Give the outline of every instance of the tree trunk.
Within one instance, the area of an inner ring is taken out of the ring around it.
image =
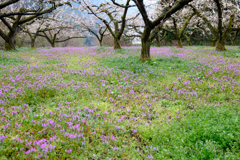
[[[15,38],[17,34],[18,32],[19,34],[20,29],[21,28],[17,27],[13,29],[15,31],[10,31],[7,35],[7,41],[5,38],[5,45],[4,50],[15,50]]]
[[[192,44],[190,40],[187,40],[189,46],[192,46]]]
[[[177,39],[177,48],[183,48],[183,46],[181,40],[182,39]]]
[[[223,51],[227,50],[225,47],[225,40],[219,40],[221,39],[217,40],[216,49],[218,51]]]
[[[55,43],[51,43],[51,45],[54,49],[55,46]]]
[[[102,46],[102,41],[99,40],[99,45]]]
[[[236,31],[233,37],[232,39],[231,37],[231,44],[232,46],[236,46],[236,45],[235,41],[240,31],[238,31],[240,30]]]
[[[114,38],[114,49],[121,49],[121,47],[120,42],[118,38]]]
[[[31,38],[31,49],[35,49],[35,38]]]
[[[161,41],[158,35],[156,37],[156,45],[157,47],[161,47]]]
[[[161,40],[157,41],[157,47],[161,47],[161,41],[159,41]]]
[[[214,47],[216,46],[216,40],[211,40],[212,42],[211,46]]]
[[[143,61],[151,61],[150,54],[150,48],[151,44],[150,37],[151,30],[149,26],[145,26],[145,28],[141,38],[142,47],[141,51],[141,55],[140,60]]]
[[[5,46],[4,50],[13,50],[11,51],[15,50],[15,47],[14,38],[9,38],[9,40],[7,41],[5,41]]]
[[[146,40],[148,41],[142,41],[142,43],[141,56],[140,60],[143,61],[151,61],[150,54],[150,48],[151,44],[150,40]]]

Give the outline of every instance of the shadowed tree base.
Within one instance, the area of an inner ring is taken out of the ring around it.
[[[150,57],[142,57],[141,56],[140,61],[144,62],[147,61],[152,61]]]
[[[121,49],[121,46],[118,44],[114,44],[114,49],[116,50],[117,49]]]
[[[183,48],[183,46],[181,40],[178,40],[177,43],[177,48]]]
[[[225,47],[225,43],[224,42],[220,42],[218,41],[216,45],[216,50],[219,51],[223,51],[227,50]]]
[[[15,46],[14,43],[9,43],[5,42],[5,45],[4,50],[11,50],[11,51],[15,50]]]
[[[212,42],[211,46],[214,47],[216,46],[216,41],[212,41]]]
[[[121,49],[121,46],[119,40],[116,38],[114,38],[114,49]]]
[[[156,45],[157,47],[161,47],[161,42],[158,41]]]
[[[145,61],[151,61],[150,54],[150,48],[151,44],[150,41],[145,42],[143,41],[142,40],[142,45],[141,54],[140,61],[144,62]]]
[[[31,39],[31,49],[36,49],[35,46],[35,39]]]

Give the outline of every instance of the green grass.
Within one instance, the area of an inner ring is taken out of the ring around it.
[[[14,58],[8,57],[0,56],[0,65],[6,66],[7,65],[14,65],[25,64],[26,62],[21,58]]]
[[[175,72],[188,73],[191,69],[191,67],[198,65],[203,65],[203,64],[196,62],[192,62],[187,60],[183,60],[177,57],[164,58],[164,57],[154,59],[153,61],[144,62],[140,62],[139,60],[139,56],[135,56],[135,57],[130,56],[126,58],[121,57],[111,58],[105,58],[100,61],[100,65],[106,66],[110,68],[116,68],[122,70],[127,70],[133,72],[134,74],[149,73],[149,76],[161,76],[161,71]],[[154,70],[153,74],[150,70]]]
[[[6,66],[9,65],[29,64],[28,63],[27,61],[22,58],[24,57],[19,57],[18,54],[19,52],[23,52],[34,53],[36,52],[36,49],[22,48],[18,49],[14,50],[16,51],[0,51],[0,65]]]
[[[46,60],[41,63],[46,64],[56,64],[61,63],[61,62],[54,60]]]
[[[232,50],[227,52],[223,52],[222,55],[225,57],[229,57],[240,58],[240,49],[238,50]]]
[[[172,159],[220,159],[224,158],[229,159],[238,159],[240,156],[240,121],[239,117],[240,113],[239,109],[235,110],[223,107],[219,108],[205,107],[192,111],[188,111],[184,117],[180,118],[176,118],[170,125],[166,125],[159,127],[154,128],[151,132],[153,139],[154,144],[160,147],[160,152],[156,154],[159,159],[163,158]],[[181,114],[178,116],[181,117]]]
[[[0,140],[0,159],[33,159],[43,151],[38,148],[36,152],[25,154],[34,144],[29,145],[24,142],[14,141],[15,136],[22,140],[35,141],[46,139],[48,143],[55,146],[54,151],[47,153],[45,159],[150,159],[151,155],[155,159],[205,159],[239,159],[240,155],[240,88],[234,81],[239,83],[240,76],[234,71],[238,69],[229,70],[223,65],[219,65],[215,68],[208,64],[203,64],[201,57],[210,60],[217,57],[227,62],[230,60],[236,67],[239,59],[235,54],[240,48],[231,46],[227,52],[215,52],[213,47],[199,46],[201,47],[187,47],[183,51],[172,47],[170,51],[176,53],[176,56],[168,57],[162,56],[154,57],[152,62],[139,62],[140,49],[123,49],[115,51],[109,48],[102,47],[94,50],[98,53],[94,57],[86,51],[80,54],[78,50],[72,53],[61,55],[61,51],[54,52],[52,59],[41,58],[41,53],[36,50],[21,49],[17,52],[8,52],[1,55],[0,64],[6,67],[0,74],[0,87],[9,89],[0,92],[1,93],[13,93],[4,95],[9,99],[5,104],[0,104],[4,111],[0,110],[4,120],[0,122],[0,136],[8,136],[4,141]],[[178,52],[189,52],[188,55],[193,55],[197,52],[196,58],[190,59],[177,57]],[[66,135],[76,133],[84,133],[83,137],[79,139],[70,138]],[[79,125],[80,132],[71,127]],[[7,123],[11,124],[8,129],[3,130]],[[57,136],[57,140],[49,141],[53,136]],[[108,143],[103,143],[105,137],[109,138]],[[24,90],[23,94],[17,94],[20,90]],[[104,56],[99,56],[104,53],[112,53]],[[16,77],[24,77],[20,80],[16,80]],[[225,77],[225,81],[217,80]],[[50,125],[50,121],[54,121],[54,125]],[[13,109],[20,106],[21,110]],[[16,124],[22,125],[16,128]],[[69,148],[73,150],[68,153]],[[212,70],[213,74],[208,75]],[[1,100],[5,100],[2,95]],[[111,136],[115,137],[112,141]],[[16,98],[12,98],[15,94]]]

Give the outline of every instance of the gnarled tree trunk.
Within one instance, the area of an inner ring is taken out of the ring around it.
[[[8,41],[5,41],[5,45],[4,50],[13,50],[11,51],[15,50],[15,46],[14,39],[13,36],[11,39],[10,37]]]
[[[227,50],[225,47],[225,39],[221,39],[223,40],[220,39],[218,41],[217,39],[216,50],[219,51],[223,51]]]
[[[180,38],[178,38],[177,41],[177,48],[183,48],[183,46]]]
[[[5,39],[5,45],[4,50],[15,50],[15,38],[18,33],[20,30],[20,28],[18,27],[16,27],[12,30],[14,31],[9,32]]]
[[[214,47],[216,46],[216,40],[215,39],[210,41],[212,42],[211,46]]]

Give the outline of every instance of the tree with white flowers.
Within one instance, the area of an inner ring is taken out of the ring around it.
[[[164,30],[172,34],[176,38],[177,42],[177,47],[179,48],[183,48],[182,42],[181,40],[184,35],[187,39],[188,41],[189,37],[185,34],[185,31],[187,28],[192,19],[195,15],[195,14],[190,7],[186,7],[181,10],[180,10],[175,14],[170,17],[165,23],[163,29]]]
[[[144,22],[144,29],[143,33],[141,37],[142,47],[141,52],[141,56],[140,60],[143,61],[147,61],[151,60],[150,54],[151,38],[150,40],[151,35],[157,35],[157,34],[161,29],[164,22],[169,18],[176,12],[181,9],[190,2],[193,0],[182,0],[176,1],[172,0],[168,2],[165,2],[165,4],[167,3],[169,8],[167,10],[163,10],[160,14],[161,15],[155,16],[157,14],[155,13],[148,12],[146,3],[143,2],[143,0],[132,0],[135,4],[141,14],[142,17]],[[121,4],[114,0],[110,0],[116,5],[122,7],[128,7],[125,5]],[[157,1],[153,1],[154,3]],[[154,36],[151,37],[155,38]]]
[[[236,19],[240,18],[239,17],[240,11],[239,5],[240,7],[240,1],[238,0],[233,0],[235,1],[229,0],[199,0],[191,3],[191,5],[194,11],[200,19],[200,23],[203,24],[202,29],[204,30],[205,26],[203,25],[206,25],[211,32],[213,36],[212,41],[216,41],[216,50],[221,51],[222,51],[226,50],[225,45],[226,38],[228,37],[231,31],[236,31],[240,29],[236,27],[240,24],[239,23]],[[207,35],[206,33],[207,37],[211,37]]]
[[[102,44],[104,36],[109,35],[107,28],[105,25],[97,22],[94,22],[94,24],[92,23],[85,23],[85,21],[83,22],[81,22],[81,27],[85,29],[93,35],[98,41],[100,46],[102,46]]]
[[[19,1],[13,0],[2,0],[0,4],[0,10],[1,8],[0,17],[0,22],[6,26],[0,29],[0,36],[4,39],[5,43],[5,50],[14,50],[15,48],[15,43],[14,43],[16,35],[26,26],[32,24],[36,18],[45,14],[50,13],[56,9],[57,8],[66,4],[70,5],[70,3],[65,1],[57,0],[47,1],[49,0],[17,0]]]
[[[106,26],[102,21],[98,20],[95,16],[91,15],[79,14],[75,13],[71,15],[71,18],[75,20],[76,25],[80,27],[84,30],[89,32],[88,37],[95,37],[98,41],[100,46],[102,46],[102,44],[104,36],[109,35],[109,34],[108,30]]]
[[[88,14],[93,15],[99,20],[103,23],[104,23],[108,30],[111,35],[113,36],[114,40],[114,49],[121,49],[120,40],[124,32],[125,27],[128,20],[134,19],[138,15],[135,15],[131,17],[127,17],[127,14],[130,7],[132,7],[130,4],[130,0],[127,0],[124,8],[114,5],[110,2],[104,3],[94,2],[93,4],[91,0],[82,0],[81,2],[81,6]]]
[[[89,33],[86,31],[89,31],[85,29],[78,25],[76,19],[71,18],[72,13],[69,14],[64,12],[68,9],[64,8],[62,8],[58,10],[55,10],[52,14],[42,18],[43,19],[39,21],[41,22],[37,24],[39,27],[28,26],[28,31],[34,35],[35,37],[39,36],[43,37],[50,43],[52,47],[56,47],[55,46],[56,43],[65,42],[71,39],[85,38],[90,37]]]

